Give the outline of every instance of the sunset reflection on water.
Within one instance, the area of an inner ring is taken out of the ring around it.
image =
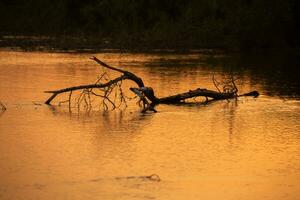
[[[232,71],[240,78],[238,85],[241,93],[257,89],[262,95],[258,98],[241,98],[237,101],[221,101],[206,105],[188,105],[184,106],[162,105],[157,106],[158,113],[142,114],[134,101],[130,102],[127,109],[103,112],[96,109],[88,113],[84,111],[69,113],[67,106],[48,107],[42,103],[49,97],[42,91],[57,89],[74,85],[93,83],[101,71],[100,67],[88,59],[91,54],[52,53],[0,51],[0,99],[7,107],[7,111],[0,113],[0,199],[201,199],[297,199],[300,195],[300,154],[299,97],[294,91],[297,86],[294,82],[278,85],[273,82],[260,71],[249,69],[238,70],[234,68],[230,69],[208,62],[210,56],[198,54],[131,54],[105,53],[95,55],[108,63],[133,72],[142,77],[146,85],[153,87],[157,96],[162,97],[200,87],[214,89],[211,78],[214,73],[222,78]],[[136,179],[115,179],[117,177],[140,176],[157,174],[162,178],[160,182]],[[291,95],[284,93],[284,87],[290,87]],[[123,83],[127,88],[130,83]]]

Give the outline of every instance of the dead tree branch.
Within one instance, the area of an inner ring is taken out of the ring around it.
[[[99,76],[98,80],[93,84],[82,85],[65,88],[57,90],[46,91],[44,92],[53,94],[44,103],[50,105],[52,100],[58,95],[60,94],[69,92],[69,98],[65,101],[69,103],[69,107],[70,109],[72,92],[78,90],[82,91],[77,100],[78,109],[80,109],[80,105],[84,102],[85,108],[90,111],[92,102],[91,96],[94,96],[102,98],[103,109],[108,110],[108,103],[114,109],[124,104],[127,107],[126,98],[122,89],[122,81],[127,80],[133,81],[138,87],[129,89],[139,97],[143,108],[142,112],[151,111],[157,112],[154,108],[156,104],[174,104],[182,102],[187,99],[198,97],[205,97],[207,101],[209,97],[211,100],[219,100],[235,98],[242,96],[250,96],[257,97],[259,94],[256,90],[242,95],[237,95],[238,89],[235,83],[236,80],[232,76],[227,80],[221,82],[216,80],[214,75],[212,79],[215,86],[218,91],[209,90],[204,88],[199,88],[182,93],[166,97],[159,98],[155,96],[154,91],[151,87],[145,87],[143,80],[132,72],[127,71],[108,65],[95,57],[90,58],[103,67],[118,72],[122,74],[118,77],[111,80],[106,72],[105,72]],[[94,89],[98,89],[98,91],[104,94],[99,94],[94,91]],[[120,105],[115,105],[118,98]],[[222,86],[223,91],[219,90]],[[102,82],[103,78],[106,82]],[[110,97],[114,94],[114,97]]]
[[[200,96],[212,98],[212,99],[217,100],[228,99],[236,97],[234,93],[218,92],[211,90],[210,90],[198,88],[194,90],[190,90],[187,92],[175,95],[162,98],[159,99],[159,103],[163,103],[167,104],[178,103],[184,100],[195,97],[199,97]]]

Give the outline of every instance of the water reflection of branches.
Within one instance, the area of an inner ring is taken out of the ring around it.
[[[102,130],[100,131],[106,130],[111,133],[114,132],[119,132],[121,131],[128,132],[139,130],[141,130],[150,123],[149,121],[153,116],[151,113],[147,114],[135,111],[123,110],[119,110],[115,112],[103,111],[99,112],[94,111],[88,112],[76,112],[72,113],[67,110],[57,106],[52,106],[47,108],[49,108],[53,115],[64,118],[66,120],[74,120],[80,123],[85,123],[85,122],[97,124],[96,128]]]
[[[232,102],[229,106],[230,106],[229,111],[229,116],[228,121],[229,129],[228,131],[231,136],[233,134],[234,124],[236,112],[236,110],[238,106],[238,101],[237,99],[233,101]]]
[[[220,108],[216,108],[221,111],[219,112],[218,112],[214,115],[213,116],[212,124],[211,125],[214,130],[215,128],[215,126],[219,126],[220,125],[220,121],[222,121],[221,125],[224,130],[224,132],[228,133],[230,139],[231,135],[235,132],[235,122],[237,111],[238,106],[240,102],[238,99],[234,99],[222,104],[215,104],[215,106],[220,106]]]

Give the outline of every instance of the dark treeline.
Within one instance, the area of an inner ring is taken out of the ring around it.
[[[299,25],[300,2],[296,0],[0,0],[0,35],[22,35],[65,36],[75,36],[87,40],[92,37],[96,41],[110,43],[123,44],[128,46],[143,45],[157,47],[178,47],[199,48],[208,47],[245,49],[287,47],[299,47]]]

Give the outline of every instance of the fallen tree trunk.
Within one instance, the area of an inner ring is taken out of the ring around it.
[[[188,92],[183,93],[175,95],[162,98],[159,99],[159,102],[162,103],[168,104],[177,103],[185,100],[191,98],[202,96],[207,98],[207,97],[211,98],[215,100],[227,99],[234,98],[236,97],[235,93],[221,93],[214,91],[205,89],[197,88],[198,89],[188,91]]]
[[[91,94],[105,98],[113,104],[114,108],[116,107],[113,102],[109,98],[109,93],[104,96],[97,95],[91,91],[95,88],[101,89],[108,90],[124,80],[130,80],[136,83],[138,87],[136,88],[130,88],[130,90],[136,94],[140,99],[143,104],[143,112],[146,112],[148,110],[156,112],[154,108],[156,104],[174,104],[179,103],[191,98],[200,97],[205,97],[206,99],[211,98],[211,100],[221,100],[235,98],[242,96],[251,96],[256,97],[260,94],[256,91],[253,91],[245,94],[239,95],[237,93],[237,89],[235,84],[233,78],[231,79],[232,85],[224,87],[227,91],[221,92],[220,90],[216,85],[214,81],[214,83],[218,91],[215,91],[202,88],[198,88],[194,90],[190,90],[187,92],[182,93],[166,97],[159,98],[155,96],[154,91],[151,87],[145,87],[143,80],[139,77],[131,72],[110,66],[102,61],[95,57],[90,58],[103,67],[108,69],[122,73],[122,75],[114,79],[108,81],[104,83],[99,83],[84,85],[75,86],[56,90],[49,91],[45,91],[45,93],[52,93],[52,95],[46,100],[45,104],[50,105],[53,99],[58,95],[62,93],[70,92],[71,97],[72,92],[78,90],[88,90]]]

